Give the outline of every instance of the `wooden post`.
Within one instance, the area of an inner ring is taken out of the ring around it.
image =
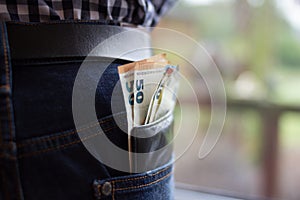
[[[278,162],[277,164],[278,156],[278,149],[279,125],[280,111],[270,108],[266,108],[262,110],[263,124],[263,139],[262,154],[263,170],[262,168],[263,174],[263,195],[268,198],[275,197],[277,192],[278,174]]]

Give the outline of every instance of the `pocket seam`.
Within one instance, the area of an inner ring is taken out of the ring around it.
[[[146,178],[149,176],[154,176],[164,172],[164,171],[168,170],[171,166],[170,166],[168,167],[167,167],[164,169],[159,170],[159,171],[152,174],[146,175],[141,177],[131,178],[116,180],[111,181],[115,183],[121,182],[132,181],[141,179]]]
[[[114,129],[118,127],[116,126],[105,130],[102,131],[104,132],[99,132],[94,134],[81,139],[76,140],[72,142],[64,144],[57,146],[51,147],[49,148],[36,151],[33,151],[29,153],[21,154],[17,157],[19,158],[22,158],[36,155],[46,153],[52,151],[63,149],[74,145],[77,144],[82,143],[80,142],[85,141],[95,137],[98,135],[103,134],[101,133],[106,132]]]
[[[174,173],[172,171],[168,173],[162,177],[152,182],[145,184],[137,186],[133,186],[124,188],[116,188],[115,191],[121,191],[133,189],[138,189],[146,187],[152,185],[156,183],[158,183],[169,177]]]
[[[55,135],[45,138],[38,138],[35,140],[29,140],[22,142],[18,144],[17,143],[17,147],[24,147],[32,144],[36,144],[53,140],[69,136],[70,135],[76,134],[78,132],[92,128],[98,125],[99,124],[103,124],[109,122],[113,120],[114,119],[110,118],[103,121],[98,121],[88,126],[77,130],[73,129],[71,129],[64,132],[68,132],[60,135]],[[53,134],[48,134],[51,135]]]

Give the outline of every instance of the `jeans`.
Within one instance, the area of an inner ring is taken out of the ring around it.
[[[72,108],[72,94],[74,82],[79,68],[84,60],[77,58],[60,58],[17,60],[11,59],[7,32],[5,24],[1,24],[0,55],[0,174],[0,199],[48,200],[59,199],[78,199],[82,200],[97,199],[122,199],[167,200],[173,198],[172,186],[173,182],[172,165],[168,164],[171,159],[171,151],[166,152],[165,161],[155,165],[155,169],[139,173],[123,172],[97,160],[86,148],[79,137],[73,121]],[[128,151],[128,136],[114,120],[111,104],[112,93],[119,79],[116,67],[129,62],[125,60],[109,60],[102,58],[89,61],[88,73],[91,81],[98,82],[95,98],[95,107],[98,123],[88,121],[83,124],[85,130],[95,126],[100,126],[109,140],[120,148]],[[149,139],[141,138],[132,138],[135,152],[150,152],[161,148],[168,143],[167,139],[172,134],[171,125]],[[125,108],[121,91],[120,90],[118,114],[126,118]],[[103,66],[108,66],[101,78],[94,76],[93,70]],[[156,158],[149,158],[148,162],[155,162]]]

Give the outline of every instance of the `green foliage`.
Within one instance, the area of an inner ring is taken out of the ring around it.
[[[279,59],[280,63],[284,66],[296,67],[300,68],[300,43],[298,39],[293,35],[289,33],[284,33],[286,34],[282,35],[278,42],[278,45],[276,51],[277,56]]]

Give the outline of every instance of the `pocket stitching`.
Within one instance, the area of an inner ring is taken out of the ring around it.
[[[152,185],[161,181],[162,181],[170,176],[172,176],[170,175],[174,172],[171,171],[171,172],[160,178],[152,182],[145,184],[137,186],[133,186],[124,188],[118,188],[114,190],[116,191],[121,191],[133,189],[138,189]]]
[[[152,174],[146,175],[141,177],[131,178],[116,180],[111,181],[115,183],[121,182],[132,181],[141,179],[146,178],[149,176],[154,176],[159,174],[169,169],[170,168],[171,168],[170,166],[164,169],[162,169]]]
[[[45,149],[40,150],[31,152],[29,153],[21,154],[17,157],[19,158],[22,158],[36,155],[45,153],[51,151],[58,150],[74,145],[86,140],[90,139],[97,136],[98,135],[103,134],[101,133],[106,132],[114,129],[118,127],[116,126],[105,130],[102,131],[104,132],[99,132],[94,134],[78,140],[76,140],[72,142],[65,144],[64,144],[57,146],[52,147]]]
[[[72,129],[67,131],[68,132],[61,135],[53,136],[51,136],[47,138],[42,138],[35,140],[26,141],[22,143],[17,144],[17,147],[22,147],[27,146],[32,144],[36,144],[61,138],[66,137],[70,135],[76,134],[78,132],[94,127],[98,124],[103,124],[109,122],[113,120],[114,119],[110,118],[103,121],[99,121],[86,127],[82,128],[78,130],[76,130]],[[72,132],[69,132],[70,131]]]

